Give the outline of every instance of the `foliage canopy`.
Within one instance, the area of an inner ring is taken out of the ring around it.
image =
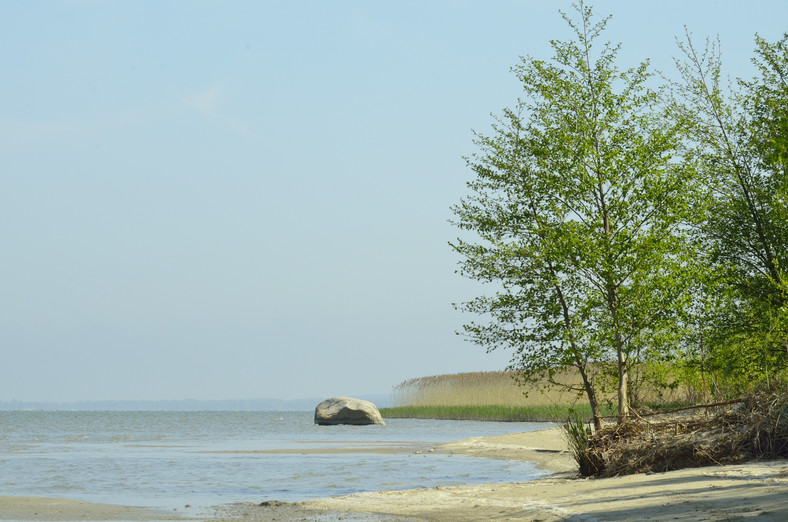
[[[494,285],[495,292],[464,303],[459,308],[485,316],[488,322],[473,322],[463,327],[470,340],[491,349],[505,347],[514,350],[512,366],[528,381],[572,365],[581,373],[584,391],[599,423],[599,392],[611,379],[617,386],[620,418],[628,416],[631,368],[648,359],[670,357],[681,309],[685,303],[695,257],[688,225],[696,215],[696,171],[683,158],[683,125],[667,115],[664,92],[651,86],[655,80],[646,62],[622,71],[616,65],[619,46],[598,42],[608,20],[593,22],[592,10],[580,3],[576,19],[561,13],[574,34],[574,40],[551,42],[555,54],[549,62],[526,56],[513,70],[523,86],[523,99],[496,119],[491,135],[476,134],[477,153],[466,160],[476,177],[467,184],[472,194],[454,208],[456,226],[477,236],[474,240],[459,238],[452,245],[462,258],[460,273]]]
[[[769,384],[788,367],[788,191],[788,34],[773,45],[756,35],[755,64],[759,76],[729,88],[724,87],[719,42],[708,42],[703,50],[697,49],[688,33],[685,40],[679,44],[684,59],[676,62],[683,81],[678,86],[680,112],[689,124],[688,133],[694,156],[703,173],[712,207],[696,233],[707,255],[707,273],[714,275],[701,282],[705,303],[698,308],[696,322],[705,341],[688,354],[701,368],[711,370],[716,392],[722,388],[737,393],[761,381]]]

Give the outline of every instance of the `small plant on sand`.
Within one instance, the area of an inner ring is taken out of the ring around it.
[[[578,416],[567,420],[562,426],[569,450],[578,465],[578,468],[582,476],[590,476],[599,472],[603,463],[595,451],[589,451],[589,438],[592,433],[591,427],[581,420]]]

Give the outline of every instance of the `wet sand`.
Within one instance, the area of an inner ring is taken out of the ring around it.
[[[548,477],[528,482],[434,488],[426,490],[388,491],[365,493],[294,503],[232,504],[217,507],[196,517],[179,519],[222,520],[269,520],[358,521],[362,520],[411,521],[426,520],[439,522],[489,520],[582,521],[651,520],[708,521],[745,520],[755,517],[760,521],[788,521],[788,460],[680,470],[671,472],[600,479],[578,479],[559,429],[518,434],[468,439],[436,447],[435,451],[469,455],[478,457],[533,461],[539,468],[555,472]],[[29,520],[177,520],[179,513],[52,499],[35,499],[16,497],[0,497],[0,519]]]
[[[579,479],[560,430],[554,429],[521,434],[471,439],[446,444],[436,449],[480,457],[534,461],[540,468],[555,472],[546,478],[527,482],[439,488],[420,490],[364,493],[303,502],[282,507],[291,510],[282,520],[295,519],[302,515],[307,520],[336,520],[340,518],[318,518],[321,512],[330,517],[339,517],[343,511],[354,516],[346,520],[364,520],[362,513],[372,520],[416,520],[443,522],[488,520],[527,521],[586,521],[677,520],[690,522],[744,520],[756,517],[758,521],[788,521],[788,460],[679,470],[663,473],[643,474],[601,479]],[[247,511],[247,520],[271,520],[278,516],[276,508],[257,506]]]
[[[0,497],[0,520],[30,520],[53,521],[76,520],[127,520],[132,521],[155,520],[175,520],[179,518],[177,513],[136,507],[92,503],[74,500],[38,497]]]

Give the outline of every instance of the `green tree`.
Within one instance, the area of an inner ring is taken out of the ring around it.
[[[754,383],[771,380],[788,366],[788,279],[785,269],[788,264],[788,34],[773,45],[756,36],[755,64],[759,75],[750,81],[739,80],[733,87],[723,85],[719,42],[707,42],[703,51],[697,50],[689,34],[679,46],[685,58],[677,63],[683,79],[680,87],[684,116],[691,124],[695,158],[703,170],[713,204],[700,232],[717,275],[716,292],[723,296],[702,320],[709,328],[711,368],[722,372],[733,383],[730,393],[739,393]]]
[[[457,228],[471,233],[451,244],[461,257],[459,273],[493,285],[494,291],[457,306],[462,310],[482,315],[484,320],[463,326],[468,339],[491,350],[501,347],[513,350],[511,369],[518,370],[525,381],[536,382],[541,376],[574,366],[579,373],[597,425],[601,424],[600,391],[605,391],[605,374],[614,376],[620,421],[629,417],[630,369],[637,363],[668,355],[675,343],[677,315],[686,298],[692,245],[682,224],[693,215],[694,172],[681,161],[681,127],[663,114],[663,91],[649,88],[654,79],[647,62],[621,72],[615,65],[619,46],[598,43],[608,19],[592,24],[592,10],[581,3],[575,6],[578,20],[561,13],[575,35],[573,41],[551,41],[555,56],[548,62],[526,56],[513,70],[523,86],[524,97],[495,120],[491,135],[475,135],[479,151],[466,161],[476,177],[467,184],[472,193],[453,208]]]

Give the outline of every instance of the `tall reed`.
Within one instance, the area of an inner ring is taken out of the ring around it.
[[[433,419],[490,421],[509,422],[562,422],[569,416],[570,408],[565,405],[546,406],[505,406],[487,405],[485,406],[407,406],[387,408],[381,408],[380,413],[385,418],[410,418]],[[591,420],[591,409],[587,404],[579,404],[571,409],[578,419]]]
[[[526,407],[563,405],[570,406],[583,401],[576,392],[556,388],[544,392],[539,385],[524,387],[518,386],[514,379],[515,373],[507,371],[496,372],[473,372],[422,377],[409,379],[396,386],[392,392],[391,403],[393,407],[416,406],[489,406]],[[570,371],[557,377],[569,384],[579,384],[578,377]]]

